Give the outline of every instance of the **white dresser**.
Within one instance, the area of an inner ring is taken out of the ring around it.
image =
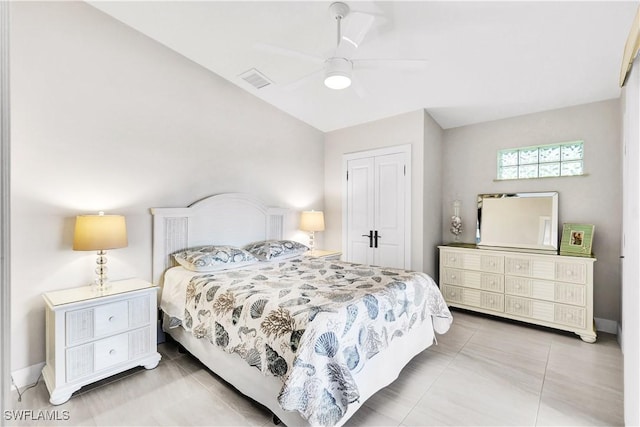
[[[157,287],[150,283],[139,279],[131,279],[111,282],[111,286],[105,291],[98,291],[92,286],[50,292],[43,295],[46,305],[46,364],[43,370],[43,377],[50,394],[50,402],[55,405],[65,403],[74,392],[83,386],[139,365],[151,370],[156,367],[161,357],[157,351],[156,336],[157,298]]]
[[[440,246],[440,288],[448,305],[576,333],[584,342],[595,343],[596,337],[593,316],[593,266],[596,258],[538,254],[510,251],[478,249],[474,247]]]

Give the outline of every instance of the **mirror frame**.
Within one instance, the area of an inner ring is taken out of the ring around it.
[[[497,249],[547,253],[558,253],[559,243],[558,210],[558,192],[553,191],[549,192],[533,192],[511,193],[494,193],[478,194],[477,201],[478,212],[477,213],[477,225],[476,230],[477,246],[486,248]],[[482,215],[483,203],[485,199],[508,198],[551,198],[552,203],[551,222],[551,233],[550,240],[551,244],[547,245],[543,244],[516,243],[493,241],[487,242],[482,240]]]

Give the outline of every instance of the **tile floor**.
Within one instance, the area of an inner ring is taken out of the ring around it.
[[[600,334],[595,344],[585,343],[575,336],[454,310],[454,324],[448,333],[438,337],[438,344],[415,357],[396,381],[373,396],[348,422],[347,426],[480,426],[623,425],[623,373],[622,353],[614,335]],[[139,426],[271,426],[271,416],[268,410],[244,397],[209,371],[191,356],[178,353],[175,343],[165,343],[158,347],[163,357],[158,367],[149,371],[138,368],[80,390],[66,404],[55,407],[49,404],[47,390],[41,379],[37,386],[26,391],[20,403],[14,391],[14,409],[57,410],[61,419],[65,410],[69,419],[56,422],[8,422],[9,425]]]

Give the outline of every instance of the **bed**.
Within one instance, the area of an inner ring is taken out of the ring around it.
[[[165,331],[214,372],[241,392],[270,409],[277,418],[289,426],[308,425],[341,426],[373,394],[396,379],[404,366],[417,354],[435,342],[435,332],[446,333],[452,318],[435,283],[426,274],[305,257],[304,249],[283,250],[282,242],[295,243],[285,239],[296,233],[295,217],[288,209],[266,207],[260,200],[246,194],[221,194],[204,199],[186,208],[153,208],[153,281],[163,286],[161,301]],[[242,255],[233,254],[240,262],[212,270],[193,268],[176,254],[185,254],[187,249],[211,245],[241,248]],[[251,260],[244,248],[259,259]],[[259,242],[255,247],[246,247],[250,242]]]

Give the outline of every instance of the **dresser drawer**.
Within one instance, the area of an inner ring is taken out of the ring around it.
[[[498,312],[504,312],[504,295],[496,293],[488,292],[472,289],[465,288],[463,291],[463,299],[462,303],[469,306],[481,308]]]
[[[519,256],[505,256],[505,274],[509,275],[529,277],[540,279],[554,280],[556,275],[555,270],[555,264],[554,260],[535,257]]]
[[[454,285],[461,286],[467,282],[469,282],[470,276],[473,275],[473,272],[469,272],[462,270],[447,268],[443,268],[443,276],[440,280],[445,284],[450,284]]]
[[[584,286],[565,283],[536,280],[510,276],[506,276],[505,294],[520,296],[549,301],[584,306],[586,303],[586,291]]]
[[[563,325],[582,328],[586,328],[586,310],[581,307],[559,304],[531,299],[509,296],[505,296],[505,312],[511,314]]]
[[[507,295],[505,298],[505,312],[509,314],[550,322],[554,322],[554,303],[526,298],[515,297]]]
[[[502,275],[486,273],[481,273],[481,281],[480,288],[484,290],[495,292],[500,292],[500,293],[504,292],[504,276]]]
[[[526,278],[510,276],[505,276],[505,293],[513,295],[523,296],[528,297],[532,297],[532,280]]]
[[[446,302],[463,303],[463,288],[458,287],[454,286],[444,285],[442,287],[442,293],[444,297]]]
[[[585,286],[581,285],[577,285],[565,283],[556,283],[555,290],[555,301],[562,303],[575,305],[580,306],[585,306],[586,302],[586,293]]]
[[[486,292],[475,289],[452,286],[447,285],[443,285],[442,290],[443,295],[447,303],[453,303],[462,304],[468,306],[481,308],[498,312],[504,312],[504,295],[502,294],[490,292]]]
[[[486,309],[494,311],[504,312],[504,295],[495,293],[487,292],[480,292],[480,307]]]
[[[444,268],[443,271],[442,283],[460,286],[467,288],[479,289],[496,292],[504,292],[504,276],[496,274],[474,271]]]
[[[503,273],[504,269],[504,257],[499,255],[476,253],[465,253],[450,251],[442,251],[442,264],[446,267],[469,270],[481,271],[493,273]]]
[[[587,269],[585,264],[578,262],[563,261],[556,263],[555,279],[558,281],[569,282],[581,284],[587,284]]]
[[[555,304],[554,311],[554,319],[556,323],[564,324],[564,325],[582,328],[586,327],[585,322],[586,316],[585,309],[579,307],[563,305],[559,304]]]

